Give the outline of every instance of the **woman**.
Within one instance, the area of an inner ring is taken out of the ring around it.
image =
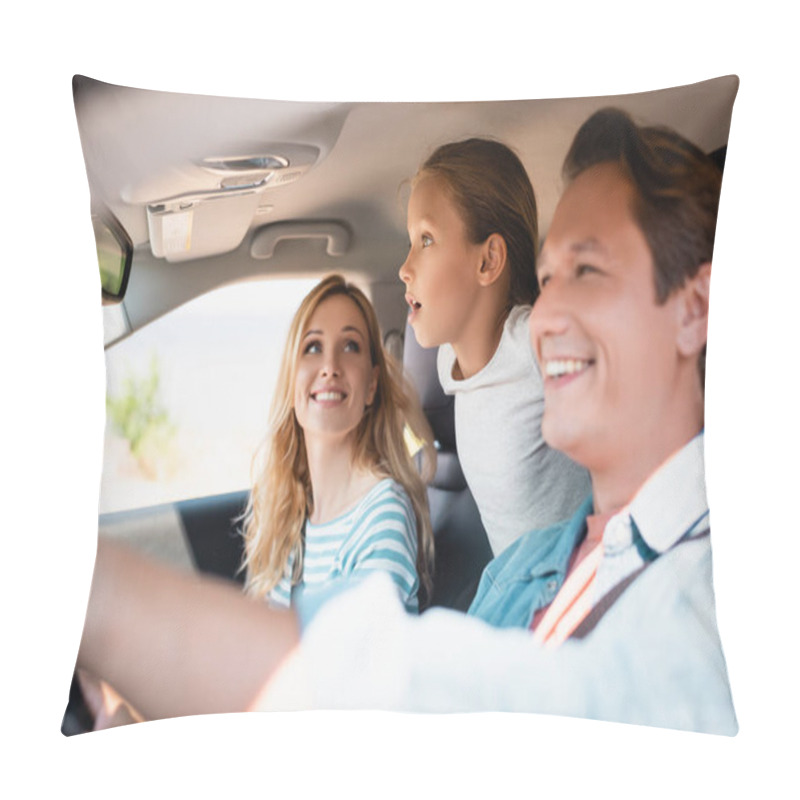
[[[361,291],[336,274],[321,281],[304,299],[290,326],[271,409],[269,433],[254,459],[255,481],[244,518],[246,590],[252,596],[267,597],[272,604],[283,607],[299,602],[318,603],[346,579],[358,578],[377,570],[387,571],[395,581],[407,610],[417,611],[420,585],[429,593],[433,558],[433,540],[423,479],[406,443],[408,437],[429,442],[423,447],[426,464],[432,466],[432,438],[414,396],[395,361],[384,352],[374,309]]]
[[[376,571],[389,572],[408,611],[418,612],[420,586],[430,597],[433,562],[433,540],[424,481],[406,442],[414,442],[421,449],[425,476],[435,465],[431,434],[415,396],[393,358],[384,352],[375,311],[363,293],[336,274],[321,281],[305,298],[291,323],[272,403],[269,432],[254,458],[256,476],[244,519],[246,590],[250,596],[265,597],[278,608],[301,604],[307,622],[319,605],[342,585]],[[110,686],[79,669],[78,680],[98,729],[143,719]],[[223,614],[230,602],[230,593],[219,585],[214,588],[213,614]],[[128,553],[111,549],[112,557],[120,556],[133,571],[137,560]],[[185,577],[188,592],[202,587],[193,576]],[[122,625],[128,630],[137,624],[132,618]],[[96,574],[94,589],[103,576]]]

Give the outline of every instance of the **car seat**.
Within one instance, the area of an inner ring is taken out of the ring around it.
[[[403,364],[406,373],[418,392],[422,407],[433,432],[437,456],[436,472],[428,487],[428,494],[435,547],[435,567],[432,596],[421,601],[421,609],[431,606],[443,606],[465,611],[472,602],[483,568],[493,555],[473,497],[467,485],[458,457],[455,437],[454,398],[445,394],[440,385],[436,364],[437,348],[423,349],[417,341],[412,328],[407,324],[404,337]]]

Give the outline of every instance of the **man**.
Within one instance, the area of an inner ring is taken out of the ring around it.
[[[252,708],[383,708],[431,711],[516,710],[563,714],[729,734],[738,730],[714,614],[707,501],[703,475],[703,388],[710,269],[721,174],[707,157],[675,133],[637,126],[622,112],[607,110],[594,115],[578,132],[564,167],[569,184],[557,208],[538,265],[541,293],[530,319],[531,338],[545,379],[545,440],[590,470],[593,494],[570,521],[523,537],[488,565],[468,616],[436,608],[417,618],[406,616],[389,583],[374,578],[330,601],[299,634],[294,617],[278,616],[204,581],[173,578],[102,546],[78,665],[107,678],[148,717]],[[119,603],[106,607],[103,601],[123,581],[132,588],[119,621]],[[156,688],[140,676],[160,669]]]

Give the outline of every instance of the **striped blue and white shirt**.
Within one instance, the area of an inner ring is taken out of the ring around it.
[[[404,487],[388,477],[376,484],[353,509],[329,522],[316,525],[306,521],[303,575],[300,583],[292,587],[291,580],[293,558],[289,562],[280,581],[268,595],[269,603],[281,607],[288,607],[297,602],[301,594],[304,602],[314,603],[313,596],[323,599],[325,595],[334,593],[342,582],[365,577],[374,572],[385,572],[390,575],[407,610],[418,612],[417,531],[413,507]]]

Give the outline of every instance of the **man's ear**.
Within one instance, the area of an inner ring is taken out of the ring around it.
[[[707,337],[709,306],[709,293],[711,269],[711,262],[706,262],[700,266],[695,276],[689,280],[681,289],[681,300],[679,307],[678,351],[684,356],[691,357],[701,353],[706,344]]]
[[[503,273],[507,262],[507,249],[505,241],[502,235],[498,233],[492,233],[484,243],[481,252],[482,261],[478,273],[478,281],[481,286],[488,286],[496,282]]]

